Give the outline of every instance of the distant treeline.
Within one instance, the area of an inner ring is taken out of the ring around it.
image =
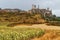
[[[60,17],[54,17],[56,18],[53,17],[51,21],[46,21],[48,22],[47,25],[49,25],[60,26]]]

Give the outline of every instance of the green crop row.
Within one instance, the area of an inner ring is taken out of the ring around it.
[[[44,31],[40,29],[36,29],[30,28],[32,29],[26,28],[21,28],[17,29],[8,29],[10,30],[6,29],[0,29],[0,40],[31,40],[33,38],[42,36],[44,33]]]

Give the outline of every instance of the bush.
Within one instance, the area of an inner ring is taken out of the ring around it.
[[[60,26],[60,21],[50,21],[50,23],[49,21],[47,25],[49,25]]]

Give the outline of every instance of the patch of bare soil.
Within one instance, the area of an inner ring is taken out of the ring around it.
[[[27,25],[21,24],[23,25],[18,25],[13,28],[17,28],[23,27],[32,28],[39,28],[49,30],[60,30],[60,26],[49,26],[45,24],[39,24]]]

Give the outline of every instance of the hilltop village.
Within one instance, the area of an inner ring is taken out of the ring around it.
[[[46,16],[52,16],[52,10],[51,10],[48,8],[44,9],[40,9],[38,4],[38,7],[35,6],[37,5],[32,5],[32,9],[27,11],[18,9],[11,9],[5,8],[7,9],[1,9],[0,7],[0,12],[3,13],[10,12],[19,14],[18,13],[18,12],[21,13],[28,13],[33,14],[31,13],[35,14],[33,13],[38,13],[45,17]]]
[[[7,9],[1,9],[0,7],[0,22],[5,23],[3,22],[8,22],[9,24],[13,23],[16,24],[36,24],[45,23],[46,21],[47,20],[51,20],[49,21],[53,20],[51,17],[57,17],[55,15],[53,16],[52,14],[52,10],[48,9],[50,8],[42,9],[40,9],[38,4],[38,7],[35,6],[37,5],[32,5],[32,8],[31,9],[27,11],[18,9],[11,9],[5,8]]]

